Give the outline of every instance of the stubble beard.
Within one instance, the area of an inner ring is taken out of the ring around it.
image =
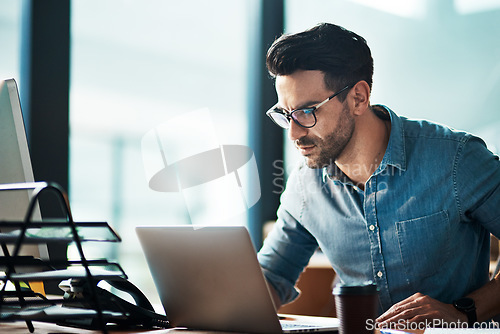
[[[307,166],[314,169],[321,168],[328,166],[335,162],[342,153],[352,137],[355,127],[355,122],[353,117],[350,113],[347,105],[344,105],[340,115],[338,123],[335,129],[324,139],[303,137],[296,142],[300,145],[315,145],[319,151],[318,155],[305,156]]]

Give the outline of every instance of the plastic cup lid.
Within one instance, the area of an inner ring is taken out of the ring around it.
[[[348,284],[340,283],[335,286],[333,290],[333,295],[359,295],[376,294],[378,291],[376,284],[370,281],[359,284]]]

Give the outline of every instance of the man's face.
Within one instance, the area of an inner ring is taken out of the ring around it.
[[[303,128],[292,120],[289,131],[289,137],[294,143],[299,152],[305,157],[309,168],[321,168],[331,164],[341,157],[349,143],[355,128],[355,121],[346,103],[342,103],[335,97],[315,111],[317,122],[313,128]],[[336,92],[326,89],[324,81],[324,74],[320,71],[297,71],[290,75],[276,77],[276,88],[278,96],[278,106],[289,112],[297,109],[315,106]]]

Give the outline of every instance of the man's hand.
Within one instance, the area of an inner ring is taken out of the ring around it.
[[[458,321],[467,323],[467,316],[458,310],[451,304],[446,304],[421,293],[417,293],[395,304],[375,321],[382,326],[388,326],[392,323],[398,323],[398,321],[419,322],[428,322],[432,323],[433,319],[439,319],[442,323],[446,322],[451,323],[457,323]]]

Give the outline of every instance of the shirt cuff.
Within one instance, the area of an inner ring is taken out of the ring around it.
[[[299,295],[300,291],[291,283],[287,280],[280,276],[275,274],[270,271],[266,269],[262,269],[264,275],[266,279],[272,286],[278,294],[280,301],[283,305],[288,303],[296,299]]]

